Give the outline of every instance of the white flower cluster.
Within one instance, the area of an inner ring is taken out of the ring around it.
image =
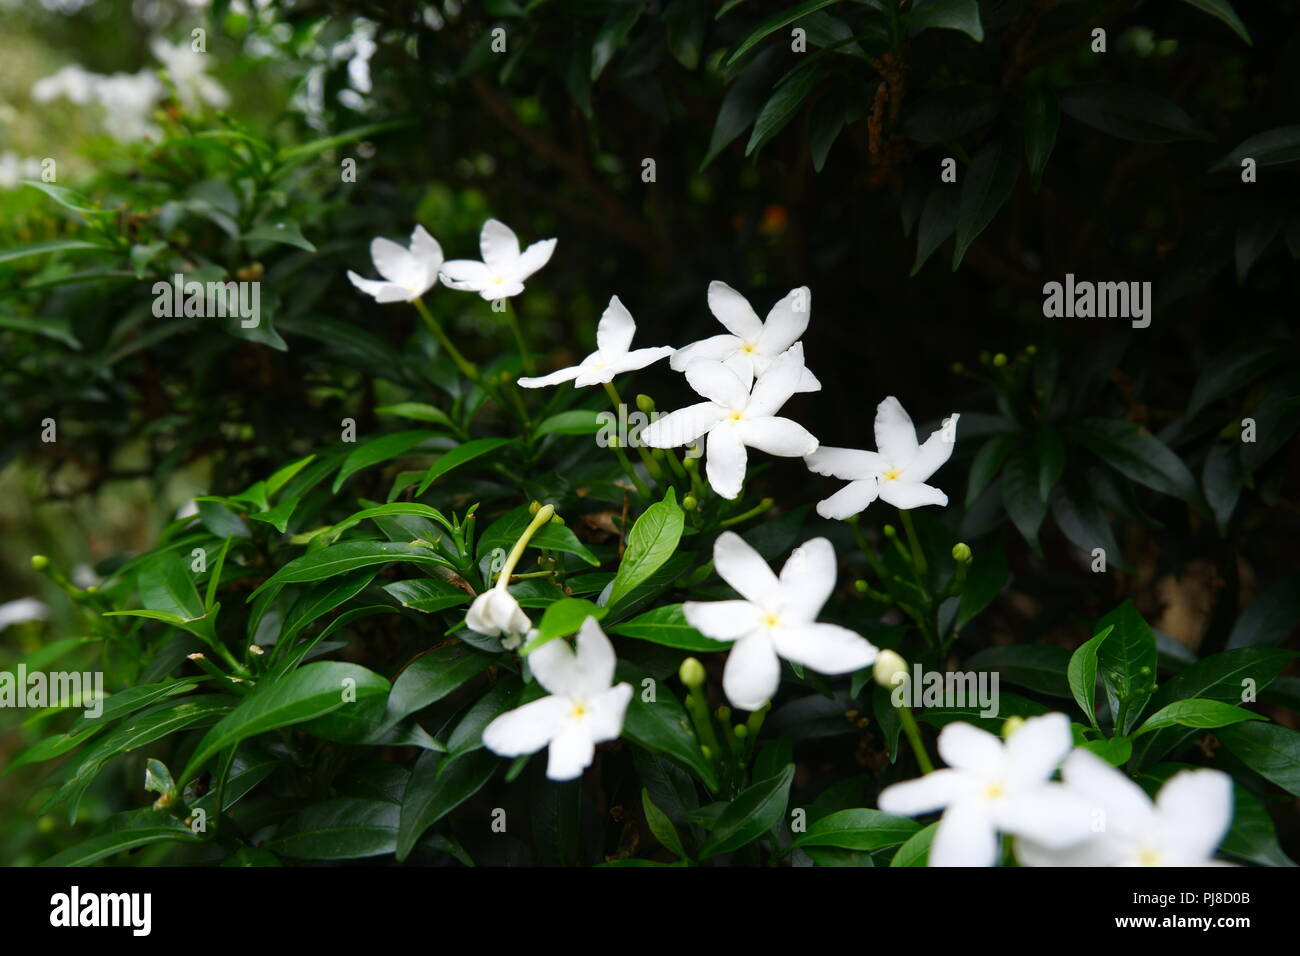
[[[36,82],[30,91],[33,102],[46,103],[62,98],[78,105],[99,105],[103,129],[115,139],[125,142],[158,138],[158,129],[152,122],[152,114],[168,91],[152,68],[133,73],[96,74],[73,63]],[[196,110],[202,102],[218,108],[226,106],[230,98],[225,90],[206,73],[207,55],[193,50],[186,43],[173,44],[157,37],[150,46],[154,56],[169,73],[181,104],[188,110]]]
[[[938,750],[948,767],[884,789],[878,803],[885,813],[910,816],[944,810],[930,847],[929,866],[990,866],[999,861],[999,833],[1013,835],[1017,861],[1027,866],[1220,866],[1212,857],[1232,821],[1232,780],[1222,772],[1206,769],[1179,772],[1166,781],[1153,802],[1133,780],[1086,748],[1074,748],[1067,715],[1053,713],[1027,719],[1009,734],[1006,741],[964,722],[948,723],[938,737]],[[1063,780],[1051,780],[1059,766]]]
[[[42,172],[42,166],[41,159],[34,157],[22,157],[12,151],[0,152],[0,189],[12,189],[25,179],[39,179]]]

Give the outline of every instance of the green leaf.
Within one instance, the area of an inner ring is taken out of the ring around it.
[[[957,269],[970,245],[991,222],[1010,196],[1018,179],[1021,162],[1021,152],[1018,144],[1013,145],[1007,139],[995,139],[984,145],[975,155],[969,168],[965,171],[955,232],[955,242],[952,270]]]
[[[1082,497],[1073,488],[1066,488],[1052,499],[1051,509],[1057,525],[1068,540],[1092,559],[1094,550],[1101,548],[1108,564],[1123,569],[1125,565],[1121,558],[1121,551],[1105,515],[1097,503],[1090,498]]]
[[[450,429],[454,429],[454,424],[450,417],[440,409],[429,404],[413,402],[404,402],[375,408],[376,414],[400,417],[447,426]]]
[[[762,53],[754,59],[728,91],[720,106],[706,154],[700,166],[701,172],[752,123],[768,97],[773,72],[778,65],[778,50],[772,49]]]
[[[1036,86],[1026,94],[1025,111],[1025,154],[1035,191],[1039,186],[1056,142],[1060,118],[1060,108],[1053,89],[1043,86]]]
[[[1275,825],[1269,812],[1258,799],[1237,782],[1234,786],[1232,826],[1220,845],[1221,852],[1245,861],[1267,866],[1295,867],[1295,863],[1286,854],[1279,845]]]
[[[975,553],[962,588],[955,625],[955,630],[961,630],[991,603],[1007,584],[1009,572],[1005,550],[1001,545],[990,541],[988,546]]]
[[[323,153],[349,143],[368,138],[378,133],[413,125],[416,120],[398,120],[362,125],[341,133],[311,141],[281,150],[276,157],[277,173],[282,173],[288,169]]]
[[[351,663],[323,661],[308,664],[293,672],[271,679],[263,679],[238,707],[211,729],[200,742],[180,778],[181,786],[189,782],[213,755],[255,735],[278,728],[304,722],[342,708],[360,705],[370,698],[389,694],[389,682],[369,669]]]
[[[355,573],[326,579],[304,592],[295,602],[285,616],[276,642],[281,645],[291,643],[301,631],[314,621],[353,598],[368,586],[377,572],[374,568],[361,570]]]
[[[42,862],[41,867],[75,867],[86,866],[123,851],[147,845],[169,842],[200,843],[200,839],[178,819],[166,813],[145,809],[122,814],[113,818],[114,828],[110,832],[93,837],[64,850]]]
[[[1070,88],[1059,92],[1060,108],[1079,122],[1118,138],[1142,142],[1164,143],[1209,138],[1178,105],[1149,90],[1120,83],[1097,83]]]
[[[532,434],[537,438],[551,434],[576,435],[588,435],[598,433],[604,426],[612,412],[587,409],[573,409],[550,416],[539,423]]]
[[[137,584],[142,604],[149,610],[176,616],[184,621],[192,621],[204,617],[207,612],[194,584],[192,575],[185,563],[174,552],[163,552],[142,566],[137,575]]]
[[[1053,646],[1024,644],[993,647],[981,651],[969,658],[964,669],[978,672],[996,670],[1004,681],[1051,696],[1068,698],[1072,694],[1066,673],[1072,656],[1065,649]]]
[[[435,481],[459,466],[503,447],[514,443],[514,439],[500,438],[483,438],[469,441],[441,455],[425,474],[416,492],[417,498]]]
[[[982,42],[984,34],[977,0],[917,0],[909,8],[903,18],[908,34],[912,36],[928,28],[948,29],[965,33],[977,42]]]
[[[41,317],[29,318],[21,316],[10,316],[0,315],[0,328],[8,328],[44,336],[67,345],[71,349],[79,351],[83,348],[81,342],[72,334],[68,320],[60,318]]]
[[[649,829],[664,847],[681,859],[689,861],[689,856],[675,827],[667,815],[654,804],[647,789],[643,787],[641,792],[643,809]]]
[[[657,682],[654,701],[648,702],[642,699],[642,675],[628,671],[624,677],[633,685],[634,693],[626,713],[623,731],[623,736],[649,751],[672,758],[691,772],[712,791],[717,792],[718,782],[712,768],[701,752],[695,734],[685,710],[663,681]]]
[[[673,604],[659,607],[609,628],[610,634],[645,640],[665,646],[700,652],[725,651],[731,645],[707,638],[686,621],[681,604]]]
[[[427,829],[481,789],[491,777],[499,763],[498,758],[485,751],[477,751],[458,756],[444,756],[430,752],[423,754],[416,763],[401,804],[399,830],[396,846],[397,860],[404,860]]]
[[[934,252],[952,235],[955,230],[961,197],[961,186],[953,183],[936,182],[931,188],[920,215],[917,237],[917,254],[909,276],[915,276]]]
[[[384,517],[401,516],[414,516],[428,519],[438,523],[449,532],[453,532],[453,526],[441,512],[429,506],[414,502],[398,502],[371,507],[355,513],[337,524],[331,530],[331,534],[336,537],[343,531],[352,527],[364,520]]]
[[[533,518],[525,504],[509,512],[491,525],[480,537],[477,554],[480,562],[498,548],[508,553]],[[545,525],[534,535],[530,542],[531,547],[558,551],[575,555],[593,566],[598,566],[600,562],[591,551],[582,544],[570,528],[552,522]]]
[[[701,859],[733,852],[759,838],[781,820],[785,813],[795,769],[795,765],[789,764],[777,775],[753,784],[744,790],[726,806],[712,828],[709,838],[700,849],[699,855]]]
[[[284,823],[274,837],[261,846],[284,856],[314,860],[341,860],[373,857],[393,853],[397,844],[400,807],[386,800],[351,797],[339,797],[306,807]]]
[[[1290,574],[1282,577],[1273,582],[1247,606],[1236,622],[1228,638],[1227,647],[1231,649],[1255,646],[1268,646],[1280,644],[1290,635],[1300,620],[1300,574]]]
[[[112,251],[112,247],[100,242],[72,239],[55,239],[0,249],[0,262],[7,262],[31,256],[64,251]]]
[[[1098,647],[1097,660],[1118,734],[1129,734],[1155,690],[1158,658],[1154,635],[1150,626],[1128,600],[1099,620],[1095,626],[1098,631],[1108,626],[1114,628],[1108,639]]]
[[[405,667],[395,680],[388,698],[386,720],[390,724],[395,724],[403,718],[438,702],[492,665],[493,658],[459,643],[429,651],[421,655]]]
[[[611,5],[611,11],[599,30],[593,43],[591,58],[590,79],[594,83],[603,72],[617,50],[626,40],[628,35],[640,17],[645,4],[639,2],[631,2]]]
[[[737,61],[767,37],[809,14],[833,5],[839,0],[805,0],[803,2],[773,14],[764,20],[739,43],[723,65],[728,66]]]
[[[923,867],[927,865],[930,846],[938,827],[938,823],[933,823],[923,828],[906,841],[894,855],[890,863],[890,867]]]
[[[1099,649],[1115,628],[1113,624],[1102,629],[1072,653],[1067,668],[1067,679],[1072,695],[1094,730],[1100,731],[1095,712],[1095,696]]]
[[[102,208],[94,201],[80,193],[68,188],[39,181],[29,180],[24,180],[23,184],[39,190],[51,198],[62,207],[79,213],[103,216],[113,214],[114,210],[106,210]]]
[[[399,602],[402,606],[426,613],[430,613],[468,603],[472,600],[471,596],[460,588],[438,578],[417,578],[390,583],[382,588]]]
[[[1217,728],[1250,720],[1267,720],[1264,716],[1224,702],[1199,698],[1192,698],[1174,702],[1153,713],[1131,736],[1135,737],[1170,726],[1180,726],[1199,729]]]
[[[627,537],[627,547],[619,566],[608,601],[609,606],[615,604],[659,569],[677,549],[684,528],[685,514],[677,504],[674,490],[669,487],[663,500],[648,507],[633,526]]]
[[[1012,522],[1036,552],[1040,551],[1038,533],[1048,508],[1039,493],[1038,465],[1030,449],[1022,446],[1012,451],[1003,470],[1001,482],[1001,489],[1003,504]]]
[[[807,846],[825,846],[864,851],[902,844],[918,833],[922,828],[920,824],[910,819],[892,816],[875,809],[848,809],[829,814],[811,824],[805,833],[796,836],[786,850]]]
[[[447,566],[447,560],[427,549],[396,542],[362,541],[346,541],[307,553],[287,563],[255,590],[250,597],[270,588],[287,584],[311,582],[348,573],[366,566],[399,562],[431,566]]]
[[[1134,748],[1133,739],[1125,736],[1112,737],[1099,740],[1086,740],[1080,745],[1108,762],[1113,766],[1119,767],[1126,763],[1130,758]]]
[[[981,446],[972,463],[968,484],[966,499],[966,505],[968,509],[994,479],[1015,445],[1015,438],[1010,434],[1003,433],[994,435]]]
[[[291,245],[312,253],[317,252],[316,247],[303,236],[298,223],[291,220],[277,220],[257,225],[242,235],[242,241],[264,241]]]
[[[1293,795],[1300,796],[1300,732],[1271,723],[1249,722],[1222,728],[1215,735],[1232,753],[1252,770]]]
[[[404,455],[412,449],[431,438],[441,436],[441,432],[430,430],[408,430],[388,434],[361,444],[345,458],[332,486],[332,491],[337,492],[345,480],[353,474],[363,469]]]
[[[1210,168],[1211,173],[1231,168],[1239,171],[1243,160],[1247,158],[1253,159],[1258,167],[1281,165],[1300,161],[1300,124],[1275,128],[1248,138],[1241,143],[1226,156]]]
[[[1089,418],[1066,428],[1066,437],[1085,446],[1111,467],[1138,483],[1162,493],[1180,498],[1193,504],[1199,501],[1199,491],[1194,477],[1178,456],[1154,436],[1142,432],[1136,424],[1122,420]]]
[[[1248,45],[1252,45],[1252,40],[1244,25],[1228,0],[1183,0],[1188,4],[1222,21]]]
[[[824,65],[820,62],[800,70],[775,89],[756,119],[751,137],[746,145],[745,156],[751,155],[776,135],[794,118],[803,102],[813,90],[825,73]]]
[[[1224,353],[1216,353],[1196,382],[1184,414],[1187,419],[1193,418],[1212,403],[1241,390],[1287,357],[1287,343],[1276,338],[1269,337],[1257,342],[1250,342]]]
[[[604,617],[607,609],[584,599],[565,597],[548,605],[538,626],[538,634],[522,649],[521,654],[526,655],[552,640],[577,633],[588,617],[593,617],[599,620]]]
[[[1042,501],[1047,503],[1052,489],[1060,478],[1065,468],[1065,446],[1059,434],[1049,426],[1043,425],[1038,428],[1035,441],[1038,459],[1039,494]]]

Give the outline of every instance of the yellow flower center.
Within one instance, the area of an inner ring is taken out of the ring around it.
[[[896,480],[901,476],[901,471],[895,468],[891,468],[883,474],[882,479],[888,481]]]
[[[995,800],[999,799],[1005,795],[1005,789],[1003,785],[999,780],[986,784],[984,791],[984,796],[989,800]]]
[[[1155,849],[1148,847],[1142,847],[1137,854],[1137,861],[1139,865],[1147,867],[1158,867],[1162,865],[1162,861],[1161,854]]]
[[[755,345],[747,343],[742,347],[742,351],[747,354],[753,354],[757,351]]]
[[[570,719],[579,720],[586,716],[588,709],[584,702],[575,702],[572,710],[569,716]]]
[[[494,285],[499,285],[504,283],[505,279],[499,276],[493,278],[489,281]]]
[[[736,410],[730,413],[729,418],[730,421],[735,422],[741,421],[743,418],[743,412]]]
[[[779,615],[773,613],[769,613],[764,615],[762,622],[767,628],[774,628],[778,627],[780,623],[780,619]]]

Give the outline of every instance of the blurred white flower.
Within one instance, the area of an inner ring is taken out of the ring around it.
[[[633,690],[626,681],[611,687],[616,663],[614,649],[594,617],[585,619],[577,636],[576,651],[563,639],[553,639],[532,652],[527,658],[534,678],[551,694],[497,717],[483,731],[484,746],[501,756],[510,757],[533,753],[549,745],[547,777],[559,781],[575,779],[593,762],[595,744],[618,738]]]
[[[42,602],[30,596],[5,603],[0,605],[0,632],[11,625],[30,621],[45,620],[48,615],[48,607]]]
[[[480,238],[482,261],[470,260],[451,260],[442,265],[442,277],[448,286],[456,290],[479,292],[483,299],[492,300],[515,296],[524,291],[524,280],[547,264],[553,253],[557,240],[552,238],[533,243],[521,252],[518,238],[509,227],[495,219],[489,219],[482,227]]]
[[[230,98],[225,89],[206,72],[209,61],[207,53],[193,50],[191,45],[183,41],[174,45],[163,38],[159,37],[152,40],[151,49],[155,57],[168,72],[176,88],[176,94],[185,110],[193,112],[203,103],[219,108],[227,106]]]
[[[22,157],[10,150],[0,154],[0,189],[12,189],[25,179],[39,179],[42,172],[41,159],[34,157]]]
[[[412,234],[409,250],[389,239],[377,238],[372,241],[370,249],[373,262],[384,281],[366,279],[349,270],[347,275],[352,284],[381,303],[410,302],[418,299],[436,284],[443,261],[443,252],[439,243],[421,225],[417,225]]]
[[[37,103],[47,103],[61,97],[79,105],[87,105],[93,100],[95,88],[103,77],[86,70],[78,64],[68,64],[53,74],[37,81],[31,88],[31,98]]]
[[[817,439],[800,424],[775,414],[797,389],[804,370],[802,345],[796,343],[767,367],[751,387],[734,370],[715,360],[699,360],[688,365],[685,376],[694,390],[708,400],[658,418],[641,431],[641,439],[649,446],[666,448],[689,444],[707,433],[706,475],[713,490],[724,498],[735,499],[740,493],[747,468],[746,445],[777,456],[804,457],[817,449]]]
[[[106,132],[120,141],[132,141],[155,137],[158,131],[151,121],[152,113],[166,91],[152,70],[143,70],[135,74],[117,73],[110,76],[90,72],[77,65],[69,65],[35,83],[30,91],[33,100],[42,104],[62,97],[81,105],[97,104],[102,109],[101,122]]]
[[[1089,839],[1070,847],[1054,848],[1029,839],[1016,840],[1016,856],[1024,866],[1226,866],[1212,857],[1231,824],[1233,812],[1233,783],[1228,775],[1212,769],[1180,771],[1166,781],[1153,802],[1139,786],[1119,770],[1086,749],[1074,749],[1061,768],[1064,786],[1084,802],[1092,831]]]
[[[472,630],[490,637],[501,637],[502,646],[509,651],[518,647],[524,637],[530,633],[533,625],[516,600],[501,583],[477,595],[466,615],[466,624]],[[503,576],[502,581],[508,580]]]
[[[948,768],[935,770],[921,777],[887,787],[879,795],[879,808],[889,814],[912,816],[945,809],[930,848],[929,866],[993,866],[999,858],[998,832],[1029,838],[1046,847],[1057,849],[1081,842],[1089,833],[1087,807],[1074,793],[1049,778],[1073,745],[1069,719],[1063,713],[1052,713],[1027,719],[1004,743],[998,737],[959,720],[942,728],[937,747]]]
[[[915,428],[910,418],[896,398],[889,396],[878,406],[874,427],[878,452],[823,446],[804,459],[814,473],[833,476],[851,482],[835,494],[819,503],[816,511],[824,518],[845,519],[862,511],[877,497],[900,509],[910,509],[931,504],[946,506],[949,500],[942,491],[924,483],[951,457],[955,442],[955,430],[959,415],[954,413],[922,444],[918,445]]]
[[[652,347],[630,350],[636,328],[634,320],[617,296],[613,296],[602,316],[597,329],[597,350],[582,361],[578,366],[562,369],[545,376],[521,378],[517,380],[520,386],[530,388],[549,386],[572,380],[577,387],[611,382],[617,374],[642,368],[674,352],[671,347]]]
[[[825,674],[843,674],[869,666],[877,658],[878,648],[848,628],[815,620],[834,588],[837,573],[835,552],[826,538],[816,538],[793,550],[778,578],[756,550],[730,530],[716,538],[713,554],[716,572],[741,595],[741,599],[710,602],[686,602],[682,609],[688,622],[708,638],[735,643],[725,663],[723,689],[734,707],[751,711],[761,708],[778,690],[781,658]]]
[[[670,363],[674,370],[683,371],[696,361],[705,360],[720,361],[735,372],[746,384],[763,374],[775,360],[797,342],[806,329],[810,318],[811,294],[807,286],[794,289],[772,307],[764,323],[745,298],[725,283],[715,280],[708,286],[709,309],[728,332],[693,343],[676,351]],[[795,392],[819,391],[822,385],[811,372],[805,368],[796,387]]]

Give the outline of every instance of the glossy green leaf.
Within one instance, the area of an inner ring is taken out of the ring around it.
[[[781,821],[785,814],[795,770],[791,763],[775,776],[759,781],[742,791],[726,806],[711,829],[709,838],[700,848],[699,855],[702,859],[733,852],[757,839]]]

